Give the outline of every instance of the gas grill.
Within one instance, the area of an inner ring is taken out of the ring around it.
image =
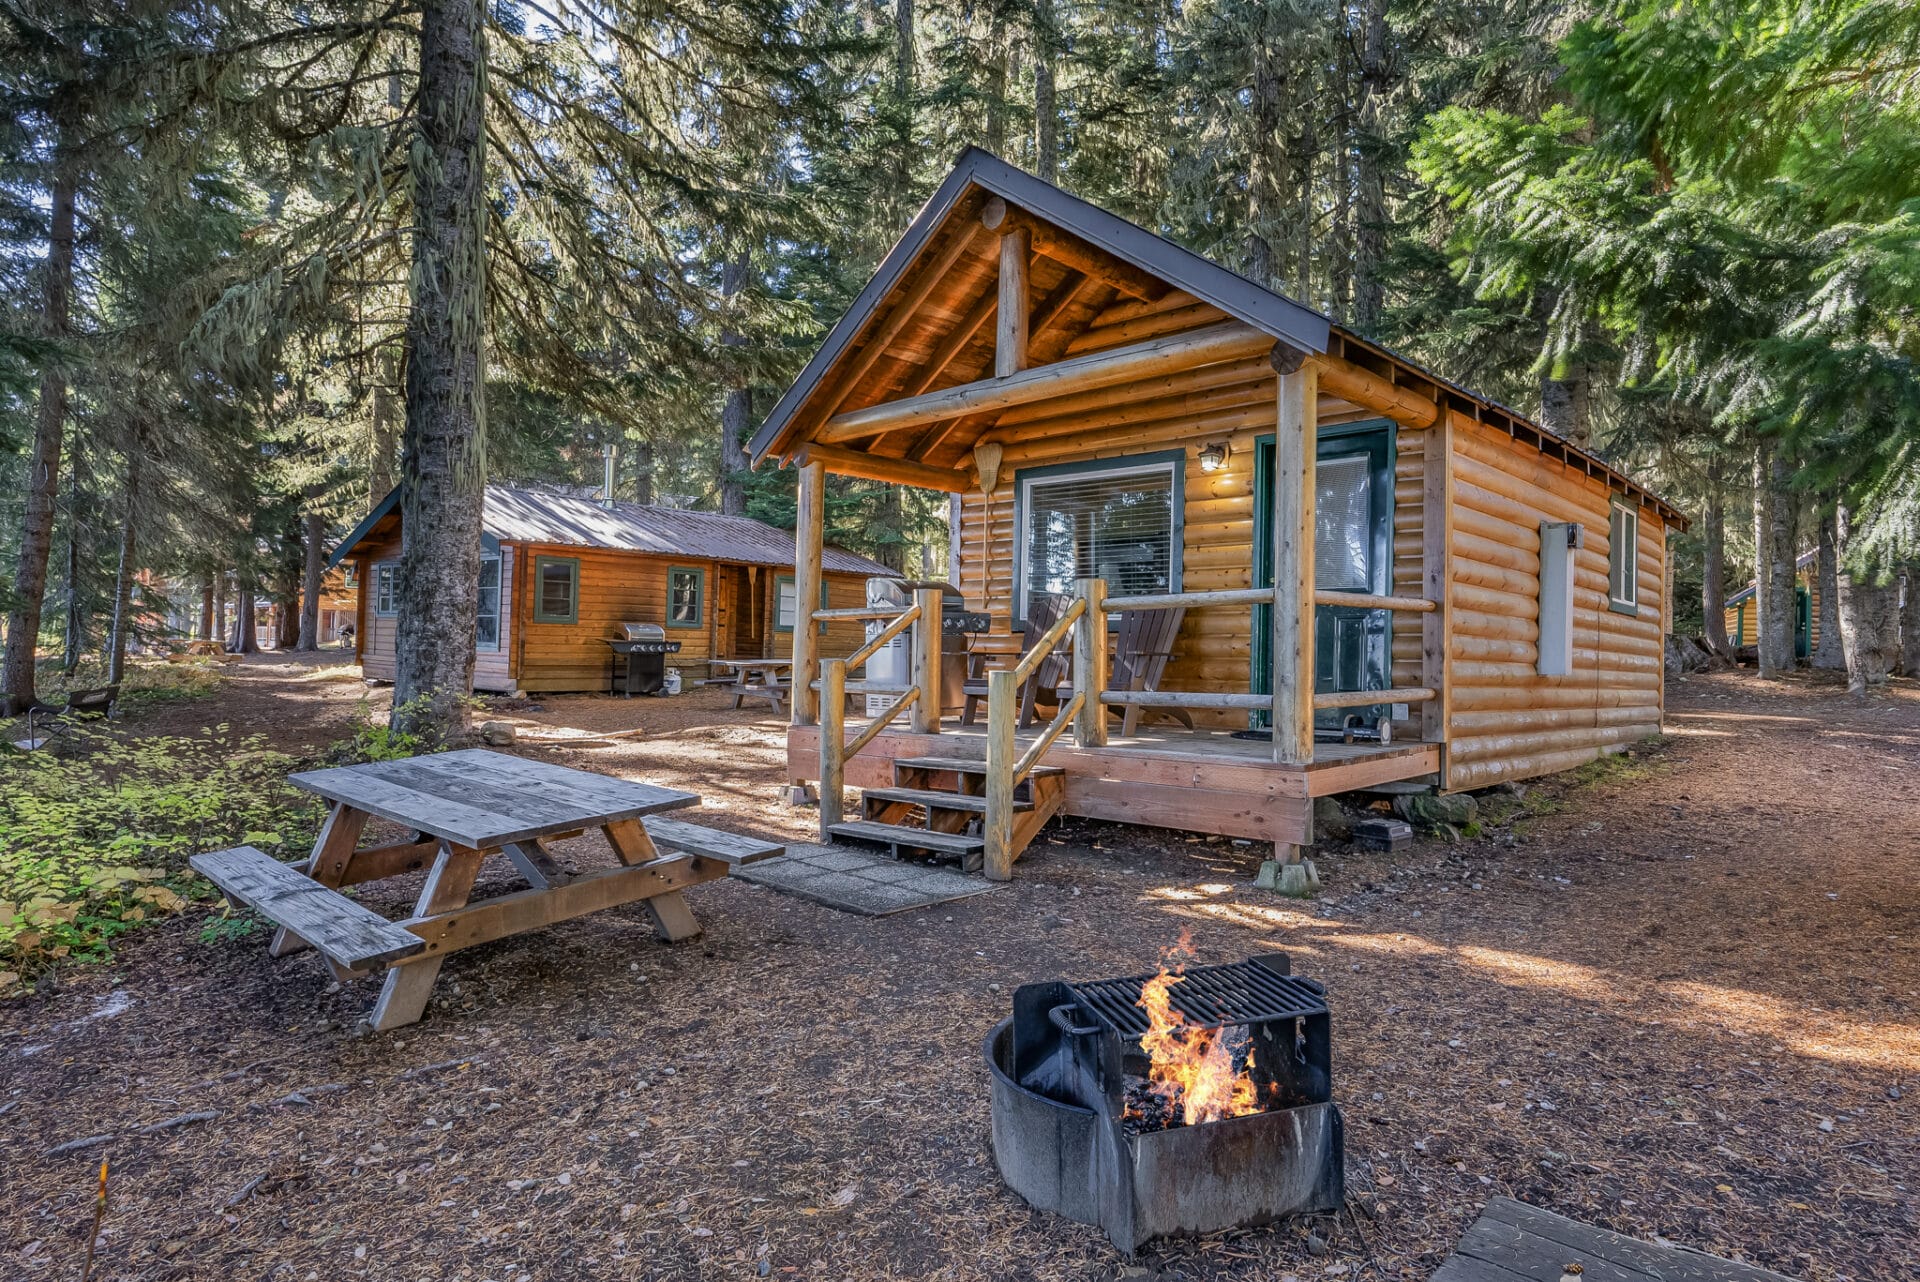
[[[609,694],[619,691],[630,697],[635,694],[657,694],[664,685],[665,656],[681,651],[681,642],[667,640],[662,626],[649,623],[626,623],[620,625],[622,636],[605,640],[612,650],[609,671]]]
[[[1236,964],[1188,968],[1165,992],[1189,1028],[1216,1030],[1254,1086],[1255,1112],[1191,1124],[1152,1114],[1148,1056],[1140,1041],[1151,1027],[1140,1001],[1151,976],[1022,985],[1014,994],[1012,1017],[996,1027],[984,1047],[991,1075],[993,1148],[1004,1180],[1031,1204],[1101,1228],[1129,1255],[1152,1237],[1213,1231],[1268,1222],[1288,1215],[1337,1209],[1344,1201],[1343,1122],[1331,1098],[1330,1015],[1321,985],[1291,974],[1288,956],[1270,952]]]

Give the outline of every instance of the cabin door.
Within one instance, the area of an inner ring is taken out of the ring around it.
[[[718,567],[720,586],[719,600],[721,612],[716,622],[721,658],[764,658],[764,633],[765,617],[759,585],[763,572],[757,567],[723,565]]]
[[[1314,578],[1318,589],[1384,595],[1391,592],[1393,502],[1393,438],[1390,426],[1370,423],[1323,428],[1316,449]],[[1314,668],[1315,693],[1363,691],[1390,687],[1391,613],[1383,610],[1322,606],[1315,609]],[[1255,461],[1255,587],[1271,587],[1272,436],[1259,438]],[[1271,692],[1270,607],[1260,606],[1253,613],[1251,689],[1256,693]],[[1349,724],[1372,729],[1390,710],[1384,704],[1316,712],[1315,729],[1338,732]],[[1258,713],[1254,724],[1267,725],[1267,714]]]

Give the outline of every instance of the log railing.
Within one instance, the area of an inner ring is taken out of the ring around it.
[[[1020,752],[1016,737],[1020,686],[1032,677],[1045,659],[1089,614],[1088,597],[1083,590],[1063,612],[1059,620],[1032,643],[1012,666],[988,672],[984,838],[984,871],[990,880],[1010,880],[1013,858],[1013,826],[1016,790],[1067,728],[1076,724],[1088,702],[1084,687],[1078,689],[1024,752]]]
[[[1081,580],[1076,587],[1080,600],[1090,606],[1076,639],[1075,688],[1101,692],[1076,725],[1076,743],[1081,746],[1102,746],[1108,741],[1104,707],[1171,708],[1216,711],[1268,711],[1275,706],[1273,694],[1169,691],[1106,691],[1108,667],[1106,627],[1090,625],[1084,621],[1127,610],[1242,607],[1274,604],[1273,589],[1233,589],[1107,597],[1101,580]],[[1314,590],[1314,605],[1428,614],[1439,608],[1435,602],[1422,597]],[[1389,703],[1419,703],[1437,699],[1437,692],[1429,687],[1403,687],[1369,691],[1314,694],[1311,703],[1315,710]]]
[[[938,734],[940,713],[938,687],[941,597],[939,588],[917,588],[914,603],[898,614],[887,608],[822,609],[811,613],[815,623],[835,619],[884,620],[888,623],[845,659],[821,659],[819,680],[812,686],[819,692],[819,824],[822,841],[831,839],[830,828],[844,820],[846,762],[860,753],[903,713],[911,713],[911,729],[917,733]],[[880,714],[869,719],[850,740],[846,738],[846,698],[850,691],[846,673],[867,663],[880,649],[909,629],[913,629],[913,678],[907,686],[882,689],[866,681],[855,683],[851,691],[892,694],[896,696]]]

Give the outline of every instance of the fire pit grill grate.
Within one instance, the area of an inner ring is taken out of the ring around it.
[[[1267,1020],[1327,1014],[1323,987],[1309,979],[1281,974],[1255,961],[1191,968],[1167,990],[1170,1003],[1193,1026],[1215,1028]],[[1156,976],[1140,976],[1067,984],[1083,1008],[1120,1035],[1136,1039],[1149,1031],[1147,1012],[1138,1005],[1144,985]]]

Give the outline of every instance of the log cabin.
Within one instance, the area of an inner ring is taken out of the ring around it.
[[[797,600],[791,533],[750,518],[601,500],[521,488],[489,485],[485,491],[474,689],[498,694],[607,690],[612,672],[609,640],[623,623],[656,623],[682,645],[671,666],[704,668],[709,658],[786,658],[792,648]],[[401,515],[396,488],[345,537],[329,565],[351,563],[359,586],[354,653],[368,680],[395,679],[396,576],[401,547]],[[822,608],[852,609],[864,604],[867,577],[896,575],[875,561],[829,546],[807,596]],[[850,649],[860,644],[862,624],[842,619],[816,625],[820,645]]]
[[[1284,864],[1311,842],[1313,797],[1408,781],[1464,791],[1568,768],[1660,732],[1663,646],[1669,611],[1668,532],[1685,526],[1683,514],[1595,454],[1266,288],[973,148],[935,192],[750,443],[752,463],[799,469],[798,571],[803,598],[820,575],[823,478],[829,472],[953,495],[956,584],[968,609],[987,612],[1007,657],[985,675],[987,720],[966,725],[946,717],[933,660],[915,658],[913,684],[892,692],[847,677],[871,654],[798,641],[787,767],[795,786],[819,785],[821,834],[950,854],[998,879],[1054,812],[1270,841]],[[1179,609],[1182,619],[1159,689],[1110,689],[1114,614]],[[1019,685],[1070,650],[1071,673],[1045,726],[1016,725]],[[888,629],[914,629],[916,657],[937,653],[939,593],[924,589]],[[1129,707],[1180,712],[1195,724],[1115,734],[1108,717]],[[892,697],[865,725],[845,726],[843,691]],[[1029,610],[1045,594],[1051,628],[1028,629]],[[844,788],[862,788],[861,815],[847,819]]]
[[[1796,658],[1807,659],[1819,645],[1821,608],[1816,568],[1817,550],[1809,550],[1796,558],[1794,620],[1794,650]],[[1757,582],[1750,582],[1746,587],[1729,597],[1725,604],[1725,624],[1728,637],[1736,648],[1757,645],[1760,635]]]

